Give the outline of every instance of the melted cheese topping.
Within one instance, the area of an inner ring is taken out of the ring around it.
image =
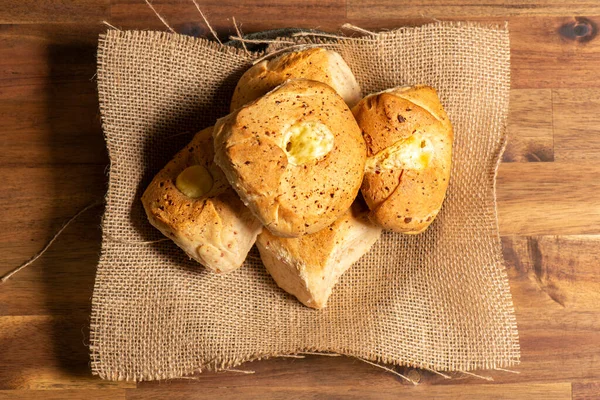
[[[197,198],[201,197],[210,191],[213,185],[213,179],[209,171],[204,167],[200,165],[195,165],[187,168],[178,175],[176,179],[176,187],[185,195],[192,198]]]
[[[365,170],[367,172],[372,172],[395,169],[406,169],[421,170],[427,168],[433,156],[434,149],[430,140],[421,136],[418,132],[406,139],[398,142],[380,152],[376,155],[367,159]]]
[[[283,148],[288,158],[288,162],[293,165],[302,165],[314,160],[318,160],[326,155],[333,149],[334,143],[334,136],[326,125],[312,120],[311,122],[302,122],[291,126],[284,134]]]

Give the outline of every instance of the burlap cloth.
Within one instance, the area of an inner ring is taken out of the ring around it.
[[[499,240],[495,202],[495,175],[503,145],[509,94],[509,41],[507,28],[461,23],[439,23],[363,37],[329,41],[349,64],[366,94],[399,85],[424,83],[436,87],[456,130],[452,175],[443,210],[428,231],[415,237],[386,232],[376,246],[342,277],[324,311],[309,310],[276,286],[253,250],[243,268],[224,277],[208,272],[169,241],[147,243],[163,238],[146,220],[139,197],[153,176],[197,132],[228,112],[229,99],[238,78],[258,55],[199,39],[174,34],[136,31],[109,31],[100,37],[98,52],[98,86],[102,121],[111,162],[106,211],[103,220],[103,241],[92,303],[91,332],[91,364],[93,373],[106,379],[149,380],[180,377],[208,369],[225,369],[250,360],[309,351],[335,352],[379,362],[448,371],[509,367],[518,363],[520,354],[513,306]]]

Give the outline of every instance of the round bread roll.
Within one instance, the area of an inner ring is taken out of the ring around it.
[[[364,140],[351,112],[340,96],[329,86],[320,82],[305,80],[291,80],[256,101],[217,121],[214,132],[215,160],[243,201],[257,217],[273,234],[284,237],[295,237],[315,232],[331,224],[350,207],[358,192],[362,181],[366,156]]]
[[[433,221],[441,208],[449,181],[452,154],[453,132],[451,124],[434,89],[428,86],[398,87],[397,88],[367,96],[353,108],[354,115],[361,129],[367,146],[368,158],[365,169],[365,175],[361,191],[371,211],[370,219],[385,228],[398,232],[412,234],[423,232]]]
[[[288,53],[269,61],[265,60],[255,65],[245,72],[236,86],[230,105],[232,111],[262,96],[287,80],[299,78],[313,80],[325,83],[332,87],[344,100],[352,108],[361,98],[361,89],[348,65],[337,52],[320,48],[313,48],[307,50]]]
[[[368,208],[357,201],[353,205],[351,209],[347,211],[331,225],[315,233],[295,238],[280,238],[265,230],[258,236],[257,244],[263,263],[279,287],[293,295],[306,306],[318,309],[325,307],[334,287],[340,276],[365,254],[380,237],[382,229],[368,221]]]
[[[214,272],[221,273],[230,272],[240,267],[262,228],[261,224],[244,205],[230,186],[222,172],[213,162],[214,154],[212,139],[213,126],[196,134],[192,141],[171,160],[155,177],[142,196],[142,201],[150,223],[171,239],[191,257]]]

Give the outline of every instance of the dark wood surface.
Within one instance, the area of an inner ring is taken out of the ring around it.
[[[510,142],[499,171],[497,190],[500,228],[520,334],[523,360],[516,374],[497,371],[489,374],[493,382],[454,373],[449,380],[428,372],[404,368],[397,370],[421,383],[417,387],[374,367],[350,358],[308,356],[303,359],[276,359],[243,365],[255,374],[227,373],[203,374],[195,379],[150,383],[110,382],[91,376],[87,346],[90,303],[100,244],[100,207],[96,207],[70,226],[41,259],[0,287],[0,399],[80,399],[301,398],[427,398],[600,399],[600,129],[600,39],[596,37],[600,20],[600,3],[590,0],[565,1],[545,0],[467,2],[463,0],[379,1],[374,0],[262,1],[211,0],[198,2],[223,40],[234,31],[230,17],[235,16],[244,32],[291,26],[317,28],[334,32],[346,21],[373,30],[429,22],[432,18],[492,22],[508,21],[511,33],[512,85],[509,130]],[[5,0],[0,3],[0,202],[0,276],[36,253],[71,215],[105,194],[107,157],[100,127],[94,77],[96,36],[105,30],[104,20],[121,29],[166,29],[142,0]],[[191,0],[158,0],[153,4],[177,32],[197,36],[209,35]]]

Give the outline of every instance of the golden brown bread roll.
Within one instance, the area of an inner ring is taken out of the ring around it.
[[[244,202],[257,217],[273,234],[284,237],[294,237],[315,232],[331,224],[350,207],[360,189],[366,156],[365,144],[351,112],[340,96],[329,86],[320,82],[304,80],[291,80],[254,102],[217,121],[214,132],[215,160]]]
[[[361,191],[371,211],[370,219],[385,228],[398,232],[414,234],[424,231],[436,217],[443,203],[450,176],[453,136],[452,126],[440,102],[435,89],[427,86],[398,87],[397,88],[367,96],[353,108],[353,113],[361,129],[367,146],[368,158],[365,169],[365,175]]]
[[[228,183],[222,172],[213,162],[214,153],[212,141],[213,126],[196,134],[192,141],[171,160],[155,177],[142,196],[142,201],[150,223],[171,239],[191,257],[213,271],[219,273],[227,273],[240,267],[263,227],[243,204]]]
[[[371,223],[368,219],[368,211],[365,206],[356,203],[330,226],[318,232],[296,238],[280,238],[265,230],[258,237],[257,244],[263,263],[277,284],[283,289],[296,297],[306,306],[318,309],[325,307],[333,288],[342,274],[354,263],[367,252],[380,236],[382,229]]]
[[[313,48],[307,50],[288,53],[269,61],[265,60],[248,69],[240,79],[235,89],[230,106],[233,111],[267,93],[287,80],[299,78],[313,80],[325,83],[332,87],[347,103],[351,107],[361,99],[361,90],[351,70],[341,56],[336,52],[319,48]]]

